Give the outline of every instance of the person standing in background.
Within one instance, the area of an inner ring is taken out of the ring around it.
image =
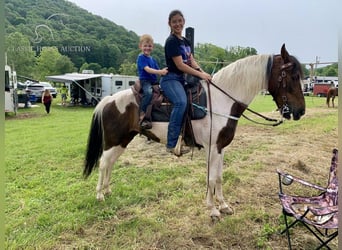
[[[60,90],[62,102],[62,105],[63,107],[66,103],[67,98],[68,94],[68,89],[65,84],[63,84]]]
[[[49,90],[47,89],[45,89],[42,96],[42,103],[44,104],[45,108],[45,109],[48,115],[50,113],[50,109],[53,98]]]

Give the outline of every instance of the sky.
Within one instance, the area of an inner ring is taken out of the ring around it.
[[[342,6],[342,0],[328,0],[324,1],[314,0],[211,0],[204,1],[196,0],[144,0],[140,1],[134,0],[68,0],[89,12],[110,20],[139,35],[147,33],[152,35],[155,42],[163,45],[170,31],[168,24],[168,14],[175,9],[181,10],[185,18],[185,27],[193,27],[195,31],[194,38],[195,44],[199,43],[203,44],[208,43],[227,49],[233,46],[250,47],[255,48],[259,54],[279,54],[281,46],[284,42],[288,51],[302,63],[313,63],[317,61],[321,63],[338,62],[338,39],[341,26],[339,26]]]

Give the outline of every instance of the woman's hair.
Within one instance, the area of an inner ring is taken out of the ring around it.
[[[169,15],[168,22],[170,22],[172,18],[173,17],[177,15],[179,15],[184,18],[184,17],[181,11],[179,10],[174,10],[172,11],[171,11]]]

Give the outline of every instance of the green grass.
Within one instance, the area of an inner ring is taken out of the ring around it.
[[[117,165],[115,174],[120,183],[115,188],[113,194],[108,201],[116,205],[107,208],[101,203],[96,202],[94,194],[89,195],[89,191],[94,192],[96,176],[92,176],[90,182],[82,179],[82,165],[93,108],[67,108],[54,105],[50,115],[44,113],[43,107],[19,110],[18,116],[25,112],[38,114],[28,119],[15,119],[11,117],[6,120],[5,134],[6,156],[6,222],[7,248],[19,248],[31,245],[44,246],[55,240],[57,235],[64,231],[73,230],[81,225],[100,220],[105,220],[113,217],[117,210],[136,204],[143,206],[147,203],[159,199],[155,194],[161,197],[178,196],[178,191],[183,185],[181,181],[177,181],[178,176],[187,175],[189,170],[185,168],[174,168],[161,171],[157,169],[145,169],[133,166],[123,166]],[[161,187],[158,183],[167,183]]]
[[[274,233],[278,221],[265,215],[265,211],[246,210],[243,215],[224,220],[214,227],[208,226],[207,215],[204,204],[205,186],[205,164],[202,160],[198,162],[189,161],[186,166],[180,162],[175,161],[171,164],[150,160],[147,167],[141,167],[127,160],[119,160],[115,166],[112,179],[113,193],[102,204],[95,200],[95,188],[97,180],[97,173],[93,174],[85,181],[82,176],[84,155],[93,108],[73,107],[61,107],[54,102],[50,115],[45,114],[43,106],[27,109],[19,109],[18,116],[7,115],[5,122],[5,171],[6,219],[5,223],[6,249],[62,249],[66,247],[84,249],[136,249],[182,247],[190,247],[198,241],[209,247],[225,248],[233,243],[224,238],[226,234],[242,234],[246,220],[258,223],[260,230],[252,237],[246,238],[246,245],[265,247]],[[336,126],[337,116],[322,112],[317,116],[311,117],[300,122],[288,122],[274,129],[284,134],[298,133],[312,126],[329,134]],[[225,187],[229,189],[249,182],[256,172],[261,171],[263,167],[262,163],[256,162],[247,168],[233,169],[224,173]],[[237,161],[248,162],[256,151],[267,151],[268,145],[254,140],[246,147],[233,149],[225,160],[229,166]],[[270,96],[258,96],[250,107],[259,112],[271,112],[276,108]],[[325,99],[309,97],[307,101],[307,108],[325,109]],[[210,231],[218,233],[217,239],[213,239]],[[241,126],[252,124],[247,121],[241,121]],[[188,231],[182,232],[179,228],[185,226]],[[238,195],[236,189],[230,195]]]

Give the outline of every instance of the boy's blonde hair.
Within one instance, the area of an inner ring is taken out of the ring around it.
[[[150,43],[149,42],[153,44],[154,41],[153,40],[152,36],[148,34],[143,34],[140,38],[139,44],[142,44],[144,42]]]

